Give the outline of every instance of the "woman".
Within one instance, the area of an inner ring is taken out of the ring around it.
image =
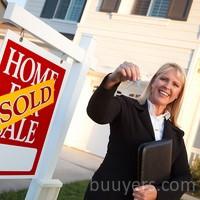
[[[138,99],[134,99],[121,95],[114,98],[114,93],[121,82],[126,80],[133,81],[139,80],[140,76],[139,68],[132,63],[124,62],[112,73],[106,76],[100,86],[94,93],[89,102],[87,110],[89,116],[96,122],[100,124],[110,123],[110,134],[107,152],[103,162],[92,178],[88,186],[84,199],[89,200],[178,200],[188,188],[183,183],[189,182],[191,178],[183,136],[183,131],[177,127],[177,117],[182,99],[185,83],[185,74],[181,67],[173,63],[167,63],[160,68],[152,78],[144,93]],[[173,145],[171,175],[169,180],[165,180],[159,185],[148,184],[141,186],[138,184],[137,163],[137,158],[138,146],[143,143],[163,139],[172,139]]]

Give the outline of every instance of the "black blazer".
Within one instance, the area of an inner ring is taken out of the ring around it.
[[[120,96],[114,97],[117,86],[110,90],[103,89],[103,84],[106,78],[105,78],[103,82],[94,93],[89,102],[87,109],[88,115],[96,122],[100,124],[110,123],[110,133],[108,146],[106,155],[103,162],[99,168],[95,173],[88,187],[85,197],[86,200],[117,200],[128,199],[132,200],[132,186],[138,186],[139,183],[137,179],[137,156],[138,146],[142,143],[155,140],[154,133],[148,110],[147,104],[141,105],[134,99],[124,96]],[[184,181],[190,181],[191,177],[187,157],[187,155],[183,138],[184,132],[172,124],[169,120],[165,120],[163,138],[173,140],[173,150],[171,176],[169,181],[157,186],[158,194],[157,200],[178,200],[186,190],[186,184],[184,185]],[[95,182],[96,188],[92,188]]]

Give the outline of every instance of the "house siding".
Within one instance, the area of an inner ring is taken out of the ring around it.
[[[194,1],[187,21],[178,21],[162,18],[141,16],[137,15],[122,14],[95,12],[95,9],[98,2],[89,4],[91,5],[87,13],[84,13],[84,21],[81,21],[76,35],[76,39],[79,40],[81,34],[86,32],[92,34],[99,45],[97,49],[97,58],[100,62],[99,67],[106,65],[116,68],[121,61],[126,60],[132,60],[142,67],[147,68],[157,67],[166,62],[177,62],[185,68],[188,68],[193,52],[200,43],[198,38],[199,30],[200,14],[198,14],[200,6],[200,1]],[[117,44],[117,50],[115,44]]]

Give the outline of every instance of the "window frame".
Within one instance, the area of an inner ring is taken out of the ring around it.
[[[155,1],[156,0],[151,0],[148,10],[146,16],[152,16],[150,14],[153,8],[152,8]]]
[[[71,0],[69,4],[67,12],[65,16],[64,20],[71,21],[72,21],[74,20],[69,20],[68,17],[71,16],[69,15],[73,13],[71,7],[72,6],[74,5],[74,1],[77,1],[75,0]],[[88,0],[84,0],[82,9],[80,10],[80,14],[77,20],[78,21],[74,21],[75,22],[79,22],[81,18],[83,11],[85,7],[86,1]]]
[[[60,18],[56,17],[57,13],[58,10],[62,0],[58,0],[55,8],[53,12],[53,15],[49,17],[43,17],[42,15],[44,11],[47,1],[45,1],[40,17],[43,18],[51,19],[62,20],[66,21],[79,22],[82,15],[83,11],[85,7],[86,1],[88,0],[84,0],[83,8],[82,9],[80,13],[79,19],[76,21],[70,20],[67,18],[69,14],[68,13],[70,10],[70,8],[73,4],[75,0],[68,0],[70,1],[64,18]]]
[[[155,16],[151,15],[152,11],[153,11],[153,7],[156,0],[150,0],[150,2],[149,6],[145,15],[143,15],[141,14],[143,16],[155,17],[159,17],[165,19],[169,19],[182,21],[186,21],[188,17],[189,13],[190,12],[193,1],[194,0],[186,0],[184,8],[181,9],[183,10],[178,10],[181,12],[177,14],[176,13],[175,11],[178,9],[178,3],[181,3],[177,1],[179,0],[169,0],[169,5],[167,13],[165,17],[159,16]],[[141,15],[137,13],[136,12],[135,14],[136,10],[135,11],[133,6],[133,9],[132,14],[139,15]]]
[[[57,13],[58,9],[60,5],[61,0],[58,0],[56,7],[54,11],[54,13],[52,17],[52,19],[59,19],[61,18],[57,18],[55,17]],[[70,4],[72,0],[70,0],[70,2],[68,7],[69,9]],[[66,12],[65,16],[66,16],[67,12]],[[66,10],[68,11],[68,9]],[[64,17],[64,19],[65,19],[65,18]]]

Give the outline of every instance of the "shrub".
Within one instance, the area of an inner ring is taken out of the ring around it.
[[[200,159],[198,156],[198,158],[194,160],[192,164],[191,169],[192,178],[195,184],[195,191],[194,193],[199,196],[200,194]]]

